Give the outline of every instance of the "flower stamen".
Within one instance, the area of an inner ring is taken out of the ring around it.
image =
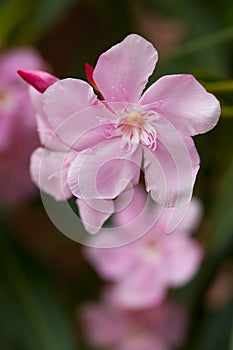
[[[157,116],[155,116],[155,113],[151,113],[147,111],[133,111],[122,117],[117,127],[121,131],[123,144],[122,142],[123,148],[127,143],[129,147],[141,143],[147,146],[153,150],[156,148],[156,134],[157,136],[156,130],[153,124],[155,119],[157,119]]]

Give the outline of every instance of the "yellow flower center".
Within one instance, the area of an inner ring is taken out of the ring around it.
[[[136,106],[135,110],[133,105],[129,105],[124,108],[124,110],[120,111],[119,114],[116,112],[117,117],[114,125],[115,129],[108,134],[106,133],[106,137],[110,137],[115,135],[122,137],[121,148],[127,150],[135,149],[139,143],[148,147],[155,151],[156,145],[156,135],[157,137],[156,128],[156,121],[158,118],[157,113],[152,110],[149,110],[140,106]]]
[[[126,116],[125,120],[125,124],[127,124],[137,127],[142,127],[143,123],[143,119],[141,115],[142,114],[138,114],[140,113],[133,111],[135,112],[132,112]]]

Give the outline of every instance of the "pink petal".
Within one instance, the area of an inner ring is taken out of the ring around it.
[[[158,103],[155,111],[170,121],[177,129],[186,134],[193,135],[204,133],[212,129],[218,121],[220,114],[220,105],[215,96],[207,92],[201,84],[191,75],[180,74],[182,75],[175,75],[165,76],[161,78],[156,82],[145,92],[140,101],[140,103],[144,105]]]
[[[69,117],[75,113],[88,107],[96,103],[97,99],[96,95],[95,95],[91,86],[85,82],[81,80],[68,78],[68,79],[61,80],[49,87],[43,95],[43,102],[44,110],[47,116],[50,123],[55,128],[65,121]]]
[[[93,268],[97,270],[101,277],[108,280],[115,280],[115,281],[119,280],[124,276],[126,271],[128,271],[134,266],[135,260],[137,257],[134,250],[131,245],[127,245],[122,247],[109,249],[97,248],[84,248],[84,254],[88,261],[92,264]]]
[[[162,232],[168,233],[172,233],[176,229],[184,233],[189,234],[194,231],[199,224],[203,211],[202,205],[198,199],[193,197],[190,203],[177,207],[167,208],[163,208],[158,222],[157,223],[161,229]]]
[[[157,146],[154,152],[145,147],[144,148],[144,165],[146,185],[147,190],[152,192],[151,193],[152,198],[161,205],[166,207],[175,206],[180,206],[190,202],[192,196],[193,188],[197,172],[199,168],[199,157],[193,141],[191,137],[179,134],[176,129],[167,123],[164,119],[160,118],[157,123],[157,130],[158,134],[157,141]]]
[[[203,214],[203,207],[201,202],[195,197],[193,197],[191,201],[187,211],[183,219],[179,225],[179,231],[188,232],[192,232],[196,229],[200,222],[201,218]]]
[[[140,328],[140,325],[138,325],[139,329],[139,332],[134,334],[128,334],[126,338],[121,339],[121,343],[117,348],[117,350],[165,350],[169,350],[168,349],[163,340],[158,336],[152,333],[151,334],[145,330],[144,329],[144,333]],[[141,335],[140,333],[141,330]]]
[[[0,141],[0,151],[3,152],[10,148],[10,146],[12,142],[13,135],[15,123],[15,117],[16,117],[14,113],[9,113],[8,115],[5,113],[0,112],[0,136],[1,134]]]
[[[35,87],[29,86],[29,93],[31,101],[32,104],[36,112],[42,115],[44,115],[44,113],[42,101],[42,93],[38,92],[39,91],[34,88]],[[45,117],[46,119],[48,118],[46,117]]]
[[[106,140],[106,128],[112,128],[109,124],[108,120],[115,118],[115,114],[109,111],[103,104],[99,104],[85,109],[77,112],[68,117],[56,128],[56,133],[62,141],[71,147],[79,151],[96,146],[98,144]],[[106,122],[102,122],[102,120],[106,120]]]
[[[113,288],[113,294],[116,301],[120,306],[134,309],[138,309],[145,308],[159,304],[160,304],[165,297],[166,293],[166,288],[162,277],[158,270],[151,263],[147,265],[138,263],[138,267],[137,265],[134,266],[134,270],[129,272],[125,274],[125,278],[118,282]]]
[[[104,347],[109,347],[113,348],[114,344],[117,344],[124,334],[125,334],[127,325],[124,315],[118,310],[110,305],[103,303],[98,305],[89,303],[83,306],[81,310],[81,317],[82,323],[84,327],[84,333],[88,343],[96,347],[100,348]]]
[[[124,101],[133,102],[137,102],[140,97],[149,77],[153,71],[158,58],[157,52],[151,43],[150,43],[138,35],[132,34],[125,38],[122,42],[114,46],[100,56],[95,67],[93,77],[96,84],[101,93],[108,102],[120,102]]]
[[[166,240],[164,248],[165,250],[164,264],[167,269],[167,275],[168,283],[174,287],[182,285],[188,282],[196,273],[200,265],[203,255],[202,249],[198,243],[194,240],[190,238],[178,233],[174,233],[173,235],[166,236]]]
[[[20,48],[16,48],[6,51],[0,58],[0,69],[1,85],[4,81],[7,85],[16,81],[18,82],[21,80],[17,74],[17,70],[20,69],[34,70],[37,69],[45,69],[46,65],[42,58],[37,51],[32,48],[28,47],[22,47]]]
[[[119,196],[115,202],[115,214],[113,218],[114,222],[117,226],[123,226],[128,224],[132,221],[136,219],[144,209],[146,204],[147,197],[144,189],[139,186],[136,186],[130,190],[123,193]]]
[[[89,233],[94,234],[98,232],[106,220],[113,214],[114,210],[114,204],[112,200],[105,200],[93,199],[85,201],[81,199],[77,199],[77,203],[79,210],[80,216],[82,220],[82,222],[85,228]]]
[[[47,72],[36,70],[25,70],[19,69],[17,72],[23,79],[41,93],[44,93],[47,88],[52,85],[59,80],[58,78],[54,76]]]
[[[69,155],[64,152],[57,152],[42,148],[37,148],[32,155],[30,167],[31,176],[36,185],[42,190],[53,196],[58,201],[67,199],[72,195],[70,190],[67,184],[67,174],[71,159],[71,154]]]
[[[70,169],[68,176],[68,182],[72,192],[76,197],[84,199],[112,199],[116,197],[130,185],[135,186],[139,180],[141,160],[142,156],[140,146],[131,154],[123,154],[123,153],[120,147],[121,143],[121,139],[113,139],[104,142],[93,149],[91,149],[81,152],[74,161]]]
[[[37,112],[35,116],[36,118],[37,125],[37,129],[39,136],[41,144],[52,150],[62,151],[66,151],[68,149],[66,145],[57,137],[50,123],[49,122],[47,117],[44,112],[43,107],[42,98],[42,94],[32,87],[30,87],[29,91],[32,104],[36,111]]]

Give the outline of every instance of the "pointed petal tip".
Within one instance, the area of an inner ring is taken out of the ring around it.
[[[60,80],[56,77],[47,72],[36,70],[26,70],[18,69],[17,72],[21,78],[31,85],[38,91],[42,93],[51,85]]]
[[[92,84],[94,83],[93,77],[93,73],[94,69],[93,66],[89,65],[91,64],[85,63],[85,66],[86,76],[89,83]]]

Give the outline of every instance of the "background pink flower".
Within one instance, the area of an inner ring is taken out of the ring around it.
[[[27,84],[19,79],[17,72],[18,67],[30,69],[44,69],[46,64],[37,52],[31,48],[19,48],[10,50],[0,56],[0,149],[0,180],[1,202],[20,202],[32,197],[35,193],[35,187],[30,179],[29,170],[29,160],[31,152],[37,146],[39,142],[36,130],[36,124],[34,116],[35,112],[30,100]]]
[[[86,341],[89,344],[95,349],[128,350],[171,350],[175,347],[180,346],[184,339],[187,323],[187,315],[182,306],[171,301],[167,301],[157,307],[153,307],[149,309],[141,310],[130,310],[119,308],[115,303],[109,290],[100,303],[90,303],[85,305],[80,309],[79,313]]]
[[[133,243],[120,247],[108,249],[100,248],[84,248],[85,255],[92,265],[104,279],[115,282],[113,289],[115,299],[121,305],[132,308],[142,308],[161,303],[165,298],[168,288],[181,286],[189,281],[194,275],[199,267],[202,257],[202,250],[199,244],[190,236],[190,232],[196,227],[199,221],[201,213],[201,205],[197,199],[193,199],[184,218],[179,224],[172,234],[166,234],[166,226],[172,211],[179,211],[179,209],[165,208],[158,220],[150,231]],[[143,202],[141,197],[144,197],[144,192],[136,188],[134,198],[126,208],[115,215],[114,220],[116,224],[122,226],[123,233],[128,234],[130,226],[126,225],[128,216],[128,223],[138,216],[138,207],[134,204]],[[104,235],[111,237],[111,229]],[[144,224],[141,228],[142,233],[145,231]],[[151,210],[151,215],[154,215],[155,210]],[[98,241],[98,235],[95,240]]]

